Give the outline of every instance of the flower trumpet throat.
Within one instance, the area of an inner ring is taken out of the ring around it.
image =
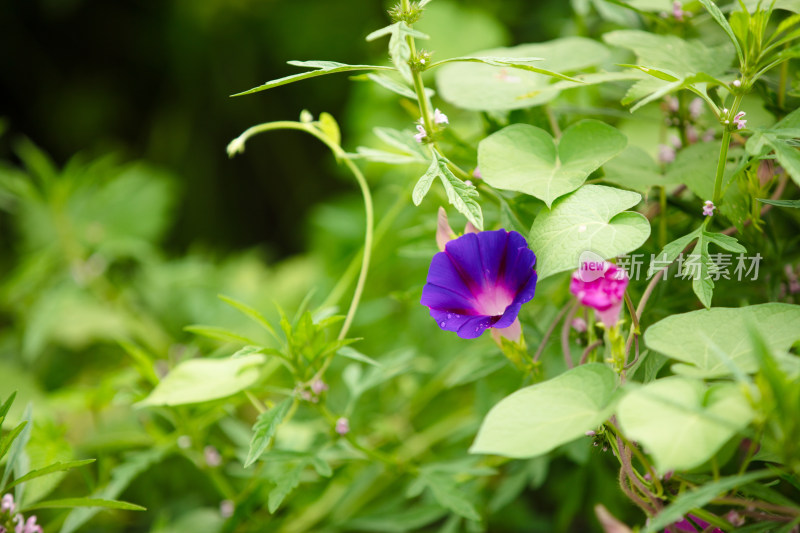
[[[534,269],[535,255],[528,247],[524,238],[518,232],[501,230],[465,234],[446,243],[445,250],[433,256],[420,302],[429,308],[431,315],[441,329],[456,332],[460,338],[469,339],[481,336],[485,330],[491,328],[504,329],[513,325],[522,305],[534,297],[537,275]]]

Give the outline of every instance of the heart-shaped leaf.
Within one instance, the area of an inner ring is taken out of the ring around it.
[[[585,185],[570,195],[555,202],[551,210],[543,209],[533,223],[529,237],[530,246],[537,256],[537,272],[540,280],[559,272],[578,268],[580,254],[585,251],[591,251],[607,259],[634,251],[646,241],[650,234],[650,224],[642,214],[624,210],[637,204],[641,199],[641,194],[600,185]]]
[[[597,120],[583,120],[569,127],[557,142],[545,130],[525,124],[513,124],[489,136],[479,144],[478,161],[483,178],[488,184],[501,189],[527,193],[542,200],[550,207],[555,199],[580,187],[591,173],[624,149],[627,144],[627,137],[614,128]]]
[[[606,364],[592,363],[574,368],[551,380],[524,388],[503,399],[491,409],[484,420],[474,443],[470,449],[471,453],[495,454],[517,458],[538,456],[584,435],[586,431],[594,429],[607,418],[616,384],[616,375]]]
[[[672,369],[677,372],[708,377],[720,377],[739,371],[745,373],[755,372],[759,367],[749,335],[749,328],[756,328],[772,351],[778,353],[786,352],[800,337],[800,306],[781,303],[768,303],[738,308],[715,308],[673,315],[650,326],[645,333],[645,342],[650,349],[687,364],[675,364]]]
[[[670,377],[655,381],[628,393],[621,401],[617,410],[618,420],[626,436],[644,445],[645,449],[654,458],[656,469],[662,474],[669,470],[682,470],[694,468],[706,462],[732,437],[752,420],[753,414],[748,402],[737,385],[729,383],[715,385],[709,389],[700,381],[683,377]]]

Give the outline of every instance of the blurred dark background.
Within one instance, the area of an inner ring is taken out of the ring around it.
[[[51,155],[59,167],[77,153],[92,157],[109,152],[119,153],[123,159],[145,159],[179,176],[183,192],[167,247],[178,254],[197,242],[217,250],[262,245],[278,258],[303,250],[307,209],[321,200],[343,192],[355,191],[348,179],[341,179],[326,148],[301,133],[287,132],[261,135],[248,143],[246,155],[229,160],[224,150],[228,142],[252,125],[273,120],[295,120],[305,107],[316,116],[325,110],[341,121],[359,105],[347,75],[334,75],[239,98],[227,96],[297,71],[286,60],[328,59],[347,63],[386,62],[386,40],[366,44],[363,36],[389,22],[385,11],[391,4],[374,0],[215,0],[125,1],[89,0],[0,0],[0,116],[5,118],[8,130],[0,147],[0,157],[14,159],[14,141],[24,135]],[[552,39],[562,33],[570,15],[569,2],[509,0],[481,2],[434,0],[438,7],[479,17],[484,22],[440,29],[457,35],[462,42],[512,44]],[[344,123],[346,149],[354,150]],[[439,17],[456,25],[459,18]]]

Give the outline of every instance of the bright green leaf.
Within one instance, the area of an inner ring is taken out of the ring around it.
[[[773,352],[786,352],[800,337],[800,306],[781,303],[768,303],[738,308],[715,308],[672,315],[649,327],[644,336],[645,344],[651,349],[684,363],[673,366],[674,371],[699,375],[706,377],[719,377],[731,374],[730,364],[743,372],[752,373],[759,369],[748,334],[748,325],[757,328]]]
[[[370,65],[351,65],[330,61],[288,61],[290,65],[317,69],[314,70],[292,75],[266,82],[264,84],[249,90],[231,95],[232,97],[244,95],[262,91],[297,81],[319,76],[341,72],[359,71],[368,70],[394,70],[390,67]]]
[[[178,364],[155,388],[148,397],[136,404],[139,407],[162,405],[182,405],[203,402],[227,397],[240,392],[251,386],[258,380],[260,372],[258,367],[264,363],[265,357],[260,353],[243,357],[220,359],[191,359]]]
[[[542,200],[550,207],[555,199],[580,187],[591,173],[624,149],[628,139],[614,128],[596,120],[583,120],[569,127],[557,142],[545,130],[524,124],[511,125],[489,136],[479,144],[478,163],[484,180],[493,187],[527,193]]]
[[[585,185],[573,193],[555,202],[551,210],[542,210],[535,220],[530,231],[529,243],[537,258],[536,268],[540,280],[557,273],[578,268],[580,254],[585,251],[591,251],[607,259],[634,251],[646,241],[650,233],[650,224],[642,214],[624,210],[637,204],[641,199],[640,194],[610,187],[597,185]]]
[[[66,499],[54,500],[39,502],[26,507],[21,511],[26,512],[31,510],[44,509],[57,509],[83,507],[99,508],[123,510],[138,511],[146,511],[145,507],[122,501],[88,498],[68,498]]]
[[[621,400],[617,410],[617,418],[626,437],[641,443],[654,460],[656,469],[662,474],[670,470],[685,470],[697,467],[709,460],[727,441],[749,424],[754,415],[747,400],[738,385],[728,383],[715,385],[708,390],[701,381],[678,376],[674,376],[654,381],[631,391]]]
[[[610,367],[600,363],[591,363],[574,368],[551,380],[521,389],[502,400],[491,409],[485,418],[469,453],[493,454],[517,458],[538,456],[584,435],[586,431],[593,430],[608,417],[613,393],[616,387],[616,375]]]

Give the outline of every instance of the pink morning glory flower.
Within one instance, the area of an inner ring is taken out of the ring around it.
[[[626,272],[612,263],[605,261],[601,263],[583,264],[579,270],[573,273],[570,284],[570,292],[576,296],[581,305],[591,307],[595,309],[598,320],[607,328],[614,327],[618,323],[625,291],[629,281]]]
[[[534,269],[535,255],[528,247],[524,237],[516,232],[503,229],[466,234],[446,243],[444,251],[433,256],[420,302],[429,308],[430,314],[441,329],[456,332],[460,338],[469,339],[481,336],[485,330],[491,328],[504,329],[513,325],[523,303],[530,301],[534,297],[537,275]]]

